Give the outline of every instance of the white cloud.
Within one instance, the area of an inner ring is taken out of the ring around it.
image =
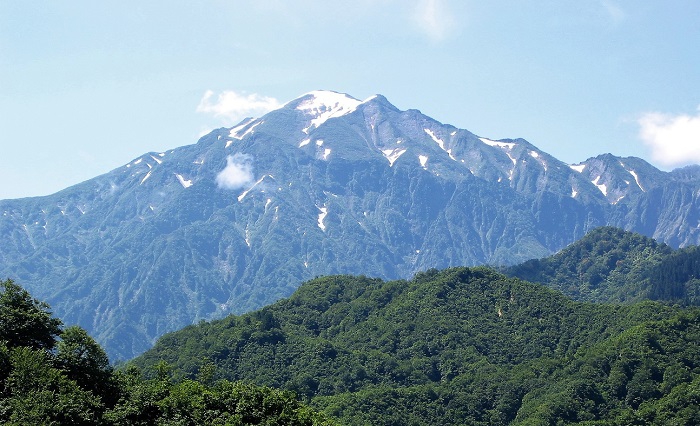
[[[213,100],[215,93],[208,89],[203,96],[197,108],[197,112],[208,113],[212,114],[216,117],[224,120],[227,125],[233,125],[247,117],[257,117],[282,106],[281,102],[274,98],[257,94],[241,94],[234,91],[224,91],[217,95],[215,100]]]
[[[604,9],[607,15],[613,23],[618,24],[625,20],[627,16],[626,12],[619,6],[611,0],[601,0],[600,3]]]
[[[227,157],[227,165],[216,177],[216,182],[219,187],[225,189],[233,190],[241,188],[254,181],[252,162],[252,157],[245,154],[238,153]]]
[[[679,115],[674,115],[655,112],[643,114],[637,121],[640,127],[639,135],[645,144],[650,147],[653,159],[665,166],[681,166],[700,162],[700,106],[695,116],[683,114]]]
[[[413,19],[420,29],[434,41],[440,41],[446,38],[453,28],[455,24],[455,20],[452,14],[448,9],[446,0],[418,0],[415,8],[413,12]]]

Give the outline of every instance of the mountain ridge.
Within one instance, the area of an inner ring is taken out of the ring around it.
[[[0,235],[6,243],[0,251],[0,273],[23,283],[32,293],[48,301],[66,322],[79,324],[91,332],[113,358],[124,359],[146,350],[159,335],[197,321],[254,309],[291,294],[299,283],[320,275],[351,273],[391,279],[410,277],[424,269],[481,264],[513,264],[554,253],[598,226],[611,225],[642,233],[676,247],[700,242],[697,171],[691,168],[671,173],[662,172],[640,159],[619,159],[612,157],[585,160],[574,169],[522,139],[492,140],[435,120],[415,110],[401,111],[380,94],[361,101],[339,93],[311,92],[259,118],[247,119],[230,128],[218,128],[191,145],[142,155],[115,170],[49,196],[0,201]],[[297,108],[310,100],[310,109]]]

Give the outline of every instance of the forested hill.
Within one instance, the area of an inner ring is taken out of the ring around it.
[[[204,367],[196,380],[172,381],[168,366],[162,363],[156,367],[156,375],[146,380],[137,368],[114,371],[104,351],[82,328],[75,326],[63,328],[61,321],[51,315],[49,305],[34,298],[24,289],[10,280],[0,281],[0,424],[12,426],[45,425],[119,426],[126,425],[272,425],[329,426],[336,424],[298,401],[293,393],[239,382],[218,381],[214,383]]]
[[[195,377],[203,366],[214,366],[214,379],[249,380],[257,384],[294,390],[314,406],[345,424],[396,424],[565,424],[592,420],[596,424],[668,424],[669,420],[691,425],[700,419],[700,312],[652,302],[627,305],[586,304],[574,302],[558,292],[480,267],[427,271],[408,281],[385,281],[363,277],[335,276],[320,278],[305,283],[290,298],[251,313],[189,327],[161,338],[154,348],[132,362],[148,370],[165,360],[181,378]]]
[[[612,227],[602,227],[594,230],[553,256],[528,261],[502,270],[508,275],[543,284],[560,291],[575,300],[606,303],[615,302],[633,302],[650,299],[695,306],[700,305],[700,249],[696,246],[675,250],[664,244],[639,234]]]

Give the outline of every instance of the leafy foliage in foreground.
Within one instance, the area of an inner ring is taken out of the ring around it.
[[[303,284],[292,297],[252,313],[189,327],[163,337],[154,348],[132,363],[156,374],[154,369],[163,359],[175,368],[174,374],[186,380],[202,374],[202,366],[215,366],[215,378],[241,380],[295,391],[316,407],[345,424],[397,425],[468,424],[614,424],[696,422],[700,414],[697,389],[700,382],[700,312],[649,302],[632,305],[598,305],[572,302],[560,293],[482,268],[455,268],[439,272],[433,269],[408,281],[392,281],[346,276],[322,277]]]
[[[219,381],[213,384],[190,380],[176,382],[172,380],[166,365],[159,365],[156,376],[150,379],[142,378],[138,369],[130,368],[123,372],[114,372],[104,351],[83,329],[75,326],[61,330],[61,322],[52,316],[47,305],[31,297],[28,292],[10,280],[0,281],[0,423],[10,425],[68,424],[73,425],[258,425],[328,425],[333,424],[323,416],[297,401],[295,393],[247,384]],[[202,381],[211,382],[211,375],[204,375]]]

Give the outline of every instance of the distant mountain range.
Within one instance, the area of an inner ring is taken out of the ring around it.
[[[598,226],[611,225],[652,237],[675,248],[700,242],[700,167],[694,166],[666,173],[635,157],[621,158],[606,154],[575,165],[567,165],[522,139],[492,140],[437,121],[415,110],[400,111],[380,95],[361,101],[344,94],[317,90],[257,119],[246,119],[235,127],[215,130],[193,145],[143,155],[120,168],[50,196],[0,201],[0,275],[12,278],[49,303],[66,323],[83,325],[102,343],[113,359],[126,359],[149,348],[158,336],[197,321],[251,310],[291,294],[302,281],[321,275],[348,273],[391,279],[406,278],[426,269],[479,264],[510,265],[551,255]]]

